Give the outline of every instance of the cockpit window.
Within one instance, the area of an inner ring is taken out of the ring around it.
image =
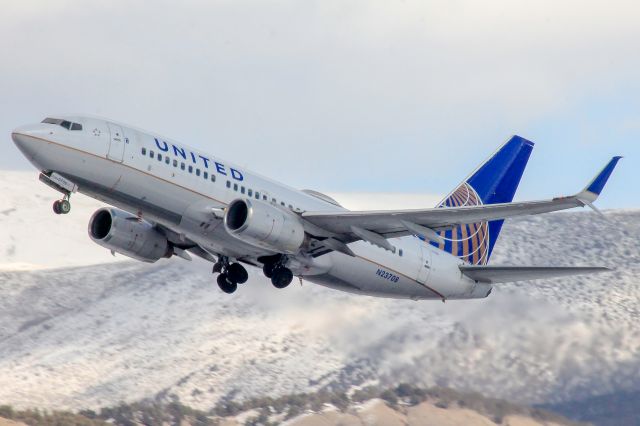
[[[53,118],[46,118],[41,122],[43,123],[59,125],[62,127],[66,128],[68,130],[74,130],[74,131],[83,129],[83,126],[79,123],[74,123],[66,120]]]

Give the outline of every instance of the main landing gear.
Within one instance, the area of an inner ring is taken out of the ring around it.
[[[293,274],[291,270],[285,267],[286,257],[278,255],[276,259],[269,259],[264,262],[263,272],[266,277],[271,279],[272,284],[277,288],[280,289],[287,287],[293,280]]]
[[[236,291],[238,284],[243,284],[247,282],[248,278],[248,273],[244,267],[239,263],[229,263],[228,257],[224,256],[220,256],[218,260],[213,267],[213,273],[219,273],[217,280],[218,285],[223,292],[230,294]]]
[[[53,210],[55,214],[67,214],[70,212],[71,208],[70,200],[68,195],[64,195],[66,196],[61,200],[56,200],[53,204]]]
[[[220,256],[217,261],[213,266],[212,272],[219,274],[216,280],[218,285],[223,292],[230,294],[235,292],[239,284],[244,284],[248,279],[248,271],[239,263],[230,263],[228,256]],[[258,259],[264,263],[263,270],[264,275],[269,278],[274,286],[279,289],[287,287],[293,280],[293,272],[285,266],[287,260],[286,256],[281,255],[277,255]]]

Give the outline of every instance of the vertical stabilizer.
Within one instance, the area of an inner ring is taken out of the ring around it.
[[[438,206],[443,208],[450,207],[472,206],[511,202],[513,198],[533,148],[533,143],[519,136],[513,136],[463,182],[450,193]],[[440,236],[444,238],[444,242],[432,242],[431,244],[462,259],[471,264],[478,265],[483,265],[487,264],[503,224],[503,220],[461,225],[453,229],[439,232]]]

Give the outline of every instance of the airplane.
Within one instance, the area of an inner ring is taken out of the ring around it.
[[[24,156],[40,171],[39,180],[62,194],[62,198],[52,203],[55,214],[68,214],[71,209],[70,196],[78,192],[111,205],[95,211],[87,226],[90,239],[115,253],[148,263],[175,256],[191,261],[192,254],[211,262],[219,289],[230,294],[249,279],[245,265],[256,266],[279,290],[288,286],[295,277],[334,289],[363,295],[416,300],[448,300],[486,298],[495,284],[609,271],[604,267],[497,266],[488,264],[505,219],[587,206],[598,212],[594,204],[621,157],[613,157],[588,185],[575,195],[538,201],[512,202],[534,144],[521,136],[512,136],[434,208],[403,210],[349,211],[329,196],[313,190],[299,190],[251,172],[245,168],[173,140],[114,121],[85,116],[64,116],[46,117],[42,122],[18,127],[12,133],[12,139]]]

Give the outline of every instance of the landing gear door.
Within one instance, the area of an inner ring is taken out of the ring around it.
[[[427,283],[429,276],[431,272],[432,264],[432,255],[431,251],[427,245],[423,243],[424,244],[420,244],[421,250],[422,255],[421,264],[418,275],[418,282],[423,284]]]
[[[122,162],[124,157],[125,143],[125,139],[122,127],[118,125],[112,123],[108,123],[110,134],[110,140],[109,149],[107,154],[107,158],[114,161],[118,162]]]

